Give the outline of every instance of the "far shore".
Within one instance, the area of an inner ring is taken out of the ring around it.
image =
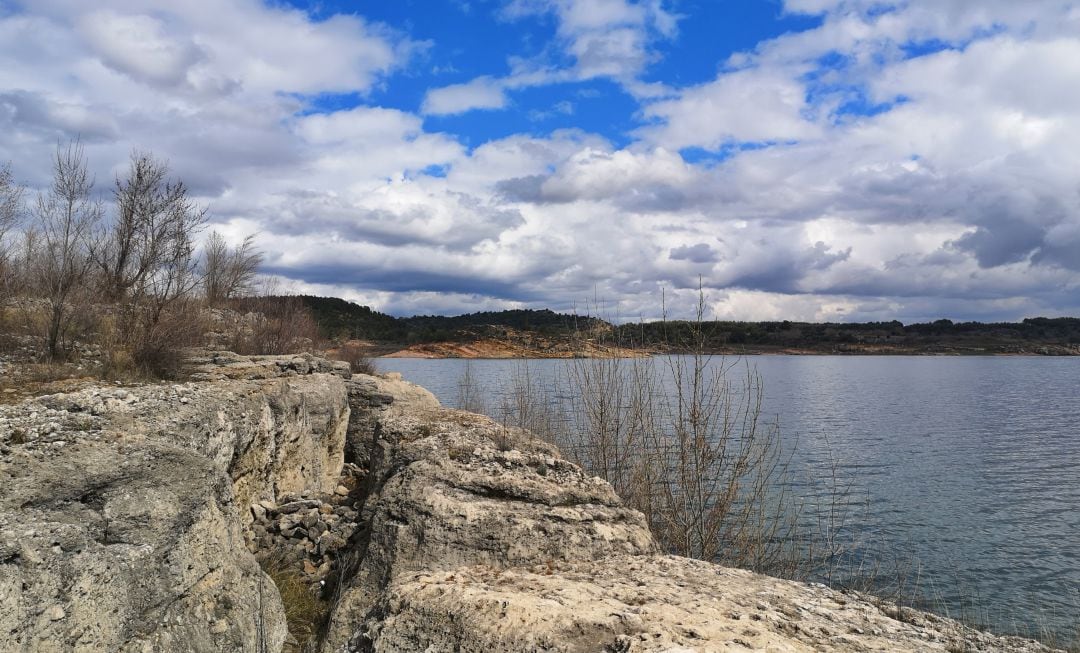
[[[664,351],[623,349],[618,351],[569,352],[565,351],[479,351],[446,343],[439,343],[440,347],[411,347],[385,353],[372,353],[373,358],[400,359],[426,359],[430,360],[453,359],[477,360],[551,359],[647,358],[669,354],[684,355],[694,352],[676,350]],[[724,349],[710,350],[703,353],[712,356],[915,356],[940,357],[1047,357],[1080,355],[1080,350],[1062,347],[1044,351],[1030,350],[1008,351],[982,350],[929,350],[893,348],[873,349],[868,348],[841,350],[782,348]]]

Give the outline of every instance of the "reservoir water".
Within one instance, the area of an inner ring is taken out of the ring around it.
[[[1049,629],[1068,642],[1080,623],[1080,359],[1027,357],[924,357],[750,356],[739,360],[760,372],[764,384],[764,414],[778,417],[785,440],[798,442],[796,464],[819,465],[831,455],[842,481],[866,498],[863,527],[874,534],[872,546],[900,554],[937,610],[986,622],[997,630],[1027,632]],[[430,389],[446,405],[455,405],[465,360],[377,359],[377,366]],[[506,392],[521,361],[479,360],[467,364],[490,407]],[[526,363],[535,380],[564,378],[566,361],[536,360]]]

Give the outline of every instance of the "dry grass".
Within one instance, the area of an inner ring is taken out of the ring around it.
[[[261,563],[264,570],[274,583],[278,590],[283,604],[289,633],[297,641],[294,650],[299,653],[316,650],[328,619],[331,603],[319,597],[320,588],[312,587],[298,568],[295,562],[291,563],[281,557],[271,557]],[[284,650],[289,650],[288,644]]]

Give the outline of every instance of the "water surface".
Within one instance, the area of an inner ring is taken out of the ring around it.
[[[1067,637],[1075,631],[1080,613],[1080,410],[1080,359],[1043,357],[749,356],[741,360],[758,370],[764,381],[766,414],[778,416],[785,440],[798,440],[797,462],[820,466],[832,456],[843,478],[868,497],[868,509],[860,515],[877,546],[902,555],[920,578],[922,591],[939,603],[937,609],[988,621],[998,630],[1052,629]],[[445,404],[454,406],[465,360],[378,359],[377,364],[431,390]],[[496,407],[521,361],[479,360],[468,363],[490,406]],[[564,378],[566,361],[543,360],[526,363],[536,379]]]

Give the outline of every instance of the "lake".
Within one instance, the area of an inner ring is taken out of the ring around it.
[[[1071,638],[1080,620],[1080,359],[1043,357],[815,356],[750,356],[739,359],[757,370],[763,378],[765,414],[778,417],[785,440],[798,442],[796,463],[819,464],[831,454],[844,481],[868,498],[865,522],[880,547],[902,554],[914,568],[924,592],[938,602],[937,610],[971,616],[970,605],[978,606],[974,616],[1000,630],[1028,632],[1045,627]],[[428,388],[446,405],[455,405],[465,360],[376,359],[380,370],[401,372],[406,379]],[[470,371],[485,394],[494,398],[506,390],[520,361],[471,360]],[[527,362],[534,378],[551,380],[564,373],[566,361],[537,360]]]

